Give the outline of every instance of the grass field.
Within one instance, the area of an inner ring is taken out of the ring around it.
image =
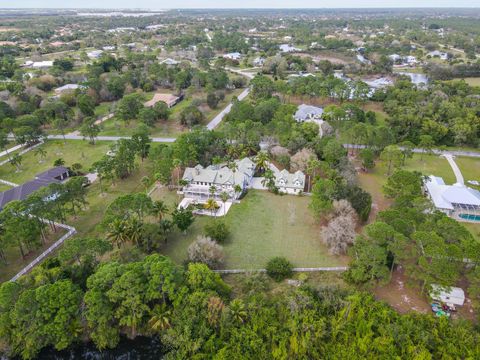
[[[465,82],[471,86],[480,86],[480,77],[473,77],[469,78],[464,78]]]
[[[373,210],[371,219],[374,219],[375,213],[388,207],[391,205],[391,200],[386,198],[383,194],[382,187],[387,180],[385,164],[378,160],[375,168],[371,171],[367,173],[360,172],[358,178],[360,186],[372,195],[373,203]],[[414,154],[413,158],[408,160],[404,169],[412,171],[414,170],[419,171],[425,175],[430,175],[441,176],[444,180],[446,184],[452,184],[456,182],[454,174],[445,158],[434,155],[424,155],[422,160],[420,154]],[[480,180],[480,159],[465,157],[457,157],[455,160],[463,174],[465,181],[470,180]],[[469,229],[476,238],[480,240],[480,224],[468,223],[462,223]],[[469,186],[479,189],[480,188],[467,184]]]
[[[455,160],[463,175],[465,182],[469,180],[473,180],[480,181],[480,158],[462,157],[456,157]],[[473,186],[467,183],[465,183],[469,186]],[[480,186],[476,188],[480,190]]]
[[[64,144],[63,140],[47,140],[41,147],[45,150],[47,154],[45,159],[41,159],[39,156],[35,156],[35,150],[30,151],[22,156],[22,163],[20,167],[20,171],[17,171],[15,167],[8,163],[0,167],[0,178],[6,180],[19,184],[27,181],[33,179],[35,175],[52,167],[55,160],[61,158],[65,161],[66,166],[70,166],[74,163],[81,163],[84,171],[88,171],[89,167],[96,161],[100,159],[108,150],[112,142],[98,142],[93,146],[86,141],[78,140],[67,140]]]
[[[373,203],[372,208],[372,212],[370,216],[370,221],[374,220],[377,212],[386,209],[391,205],[392,201],[386,198],[383,194],[382,188],[387,180],[387,169],[385,164],[379,160],[376,164],[375,168],[367,173],[361,171],[358,175],[358,180],[361,187],[371,194]],[[436,155],[423,155],[423,158],[418,154],[414,154],[412,159],[408,159],[403,169],[411,171],[415,170],[420,172],[425,175],[429,175],[433,174],[437,176],[441,176],[447,184],[453,184],[455,181],[455,177],[453,172],[446,159],[443,158]]]
[[[178,136],[182,133],[188,131],[188,128],[180,124],[180,114],[185,108],[192,104],[193,99],[204,99],[207,95],[203,93],[195,93],[190,97],[188,97],[176,105],[171,110],[171,114],[169,119],[165,121],[158,121],[153,128],[150,129],[150,135],[156,137],[174,137]],[[104,136],[128,136],[134,133],[139,124],[139,121],[135,119],[127,123],[114,117],[102,123],[102,130],[99,135]],[[201,106],[200,108],[204,116],[204,120],[202,125],[206,125],[221,111],[229,104],[234,96],[238,96],[244,89],[237,89],[226,94],[225,99],[219,103],[216,109],[211,109],[207,106]],[[153,97],[153,93],[146,94],[146,99]]]
[[[38,256],[65,233],[65,230],[58,228],[56,232],[50,232],[45,242],[41,247],[26,254],[25,258],[22,258],[19,248],[15,246],[11,246],[5,249],[4,248],[7,261],[7,265],[0,261],[0,284],[5,281],[9,280],[14,276],[22,269]]]
[[[345,259],[331,256],[321,242],[319,233],[321,228],[315,221],[308,208],[309,197],[279,196],[263,191],[250,190],[240,204],[233,205],[225,218],[231,232],[230,238],[224,245],[226,256],[225,269],[242,268],[251,269],[264,268],[268,260],[275,256],[286,256],[295,266],[302,267],[337,266],[345,263]],[[206,216],[198,216],[186,235],[176,232],[173,237],[163,248],[161,252],[169,256],[177,262],[182,263],[187,257],[187,248],[203,231],[204,225],[216,219]],[[151,196],[156,199],[164,199],[172,194],[162,189],[154,192]]]

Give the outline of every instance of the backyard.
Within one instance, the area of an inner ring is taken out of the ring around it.
[[[34,178],[35,175],[52,167],[55,160],[60,158],[64,160],[66,166],[70,166],[74,163],[78,163],[82,164],[82,170],[87,171],[93,163],[101,158],[108,150],[112,142],[97,142],[93,146],[86,141],[78,140],[67,140],[64,144],[64,140],[49,140],[40,146],[45,152],[45,156],[43,159],[38,153],[36,156],[36,148],[21,156],[22,160],[19,171],[9,163],[0,166],[0,179],[6,180],[19,184],[23,183]]]
[[[231,236],[224,245],[226,256],[225,269],[239,268],[254,269],[263,268],[269,259],[275,256],[286,256],[296,267],[307,267],[340,266],[346,264],[346,258],[340,258],[329,255],[327,250],[320,240],[320,226],[315,221],[308,208],[309,197],[285,196],[279,196],[263,191],[250,190],[240,204],[233,205],[225,218],[227,224],[231,232]],[[194,223],[186,235],[176,232],[169,241],[160,251],[173,258],[176,262],[181,263],[187,258],[187,248],[203,231],[205,224],[215,221],[211,216],[196,217]],[[172,194],[164,189],[158,189],[151,195],[155,199],[162,199],[167,202],[172,199]]]
[[[359,172],[358,179],[361,187],[372,195],[373,205],[373,210],[370,218],[373,219],[376,213],[390,206],[392,202],[384,196],[382,191],[382,187],[387,180],[385,164],[381,161],[377,161],[374,169],[368,172]],[[420,172],[424,175],[433,175],[442,177],[446,184],[453,184],[457,181],[451,168],[446,159],[437,155],[426,155],[414,154],[412,159],[408,159],[403,169],[411,171],[415,170]],[[455,161],[463,174],[465,181],[472,180],[480,181],[480,159],[468,157],[456,157]],[[476,238],[480,239],[480,224],[468,223],[463,223],[472,233]],[[480,187],[471,185],[467,183],[465,184],[469,186],[480,190]]]

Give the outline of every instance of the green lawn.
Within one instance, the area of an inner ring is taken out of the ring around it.
[[[411,171],[418,171],[425,175],[433,175],[442,177],[447,185],[455,183],[455,176],[449,164],[446,159],[437,155],[427,155],[413,154],[412,159],[408,159],[403,169]],[[375,189],[380,189],[377,191],[381,191],[381,187],[387,181],[387,165],[382,161],[378,160],[374,169],[366,174],[362,174],[363,178],[369,179],[365,183],[367,191]]]
[[[58,228],[56,232],[51,232],[48,234],[46,242],[40,247],[28,253],[25,258],[22,258],[19,248],[14,246],[11,246],[5,249],[5,253],[7,261],[6,265],[2,262],[0,262],[0,284],[5,281],[9,280],[38,256],[50,246],[63,235],[65,234],[65,230]]]
[[[112,102],[104,102],[95,107],[95,116],[98,117],[102,117],[108,114],[112,105]]]
[[[404,168],[406,170],[413,171],[415,170],[420,172],[424,175],[433,175],[438,176],[443,178],[446,184],[452,184],[456,182],[455,176],[447,160],[443,157],[436,155],[426,155],[414,154],[412,159],[407,160],[406,165]]]
[[[465,181],[468,186],[473,186],[467,183],[468,180],[475,180],[480,181],[480,158],[464,157],[456,157],[455,160],[463,175]],[[480,189],[480,187],[476,188]]]
[[[391,200],[386,198],[383,194],[382,188],[387,180],[387,170],[386,166],[382,161],[378,160],[374,169],[368,172],[369,173],[360,172],[358,176],[359,183],[361,187],[372,195],[373,205],[373,211],[370,219],[374,219],[376,211],[380,211],[387,208],[391,205]],[[455,177],[453,172],[446,159],[437,155],[423,155],[423,158],[418,154],[414,154],[412,159],[407,159],[404,169],[411,171],[415,170],[420,172],[425,175],[429,175],[442,176],[446,184],[453,184],[455,181]]]
[[[295,266],[304,267],[338,266],[345,263],[345,259],[329,255],[327,250],[321,242],[319,233],[320,225],[316,223],[308,208],[309,197],[285,196],[279,196],[263,191],[250,190],[240,204],[233,205],[225,218],[231,232],[230,238],[224,245],[226,256],[225,268],[245,268],[249,269],[264,268],[268,260],[275,256],[286,256]],[[203,216],[197,216],[194,224],[185,235],[180,233],[175,233],[161,252],[169,256],[177,262],[182,263],[187,257],[187,248],[195,240],[198,235],[203,233],[203,227],[209,222],[214,221],[213,217]],[[174,194],[163,189],[153,192],[152,197],[156,199],[163,199],[168,202],[175,198]]]
[[[467,78],[457,78],[452,80],[448,80],[451,81],[464,80],[468,85],[473,86],[480,86],[480,77],[471,77]]]
[[[139,165],[138,169],[129,177],[125,179],[116,181],[113,186],[110,182],[104,183],[102,189],[98,181],[88,187],[87,199],[88,203],[87,207],[76,217],[72,217],[66,222],[70,225],[74,226],[80,236],[104,236],[104,232],[96,226],[102,221],[106,209],[111,202],[120,196],[137,192],[142,192],[146,190],[141,184],[141,180],[143,176],[149,175],[150,171],[150,164],[147,160],[145,163]]]
[[[180,115],[183,110],[191,104],[193,99],[197,98],[204,99],[207,95],[202,92],[197,92],[183,100],[172,108],[170,118],[165,121],[158,121],[150,131],[150,135],[154,137],[177,137],[182,133],[188,131],[188,129],[180,124]],[[138,127],[139,121],[135,119],[127,123],[114,117],[102,123],[102,130],[99,135],[104,136],[129,136],[133,134]],[[226,94],[225,99],[219,103],[216,109],[211,109],[207,106],[201,106],[201,110],[204,115],[204,120],[202,125],[206,125],[224,108],[229,104],[234,96],[238,96],[244,89],[237,89]],[[146,93],[146,99],[149,99],[153,97],[153,92],[149,93]]]
[[[408,160],[404,169],[412,171],[416,170],[425,175],[433,175],[442,177],[446,184],[453,184],[456,180],[453,172],[446,159],[435,155],[424,155],[422,160],[420,154],[414,154],[413,158]],[[373,170],[368,173],[360,173],[358,177],[360,186],[370,193],[372,197],[374,205],[380,210],[390,207],[391,201],[385,198],[382,191],[382,187],[385,183],[387,179],[385,166],[381,161],[377,161],[376,166]],[[467,157],[457,157],[455,160],[463,174],[465,181],[470,180],[480,180],[480,159]],[[473,235],[480,240],[480,224],[468,223],[462,223],[471,231]],[[469,186],[479,189],[480,188],[467,184]]]
[[[59,158],[64,159],[66,165],[69,166],[75,163],[83,164],[83,168],[86,172],[92,164],[103,156],[108,150],[112,142],[98,142],[93,146],[86,141],[78,140],[67,140],[64,144],[63,140],[48,140],[42,146],[47,153],[46,159],[42,160],[39,156],[35,156],[35,150],[30,151],[22,156],[22,162],[20,171],[17,171],[12,165],[8,163],[0,167],[0,178],[6,180],[19,184],[27,181],[33,179],[35,175],[52,167],[55,160]]]

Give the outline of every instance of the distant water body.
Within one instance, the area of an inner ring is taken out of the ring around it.
[[[418,73],[408,72],[395,72],[400,75],[404,75],[410,77],[412,83],[418,86],[419,85],[424,84],[424,85],[428,84],[429,80],[427,75]]]
[[[115,349],[100,351],[96,348],[92,342],[76,344],[66,350],[58,351],[52,347],[46,348],[39,353],[37,360],[48,360],[162,360],[166,352],[158,337],[137,337],[133,341],[123,337]],[[0,360],[9,359],[0,356]]]

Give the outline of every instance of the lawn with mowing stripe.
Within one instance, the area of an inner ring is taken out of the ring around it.
[[[223,244],[226,256],[226,262],[224,267],[229,269],[238,268],[253,269],[264,268],[269,259],[275,256],[286,256],[296,267],[310,267],[337,266],[345,264],[346,259],[329,255],[325,246],[321,243],[320,234],[320,226],[313,217],[308,207],[311,198],[287,195],[283,196],[275,195],[265,191],[250,190],[240,203],[233,205],[225,218],[227,224],[231,232],[230,238]],[[206,216],[197,216],[194,225],[188,230],[187,234],[175,233],[166,245],[160,251],[173,258],[176,262],[181,263],[187,258],[187,248],[203,231],[204,225],[216,219]],[[161,192],[156,191],[152,196],[156,199],[165,199],[165,189]]]

